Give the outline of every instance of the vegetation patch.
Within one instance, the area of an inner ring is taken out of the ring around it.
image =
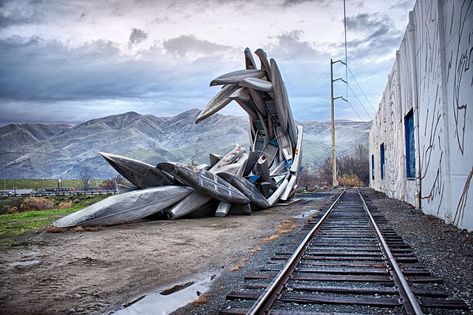
[[[44,197],[25,197],[23,201],[20,206],[20,211],[45,210],[52,209],[53,209],[55,204],[54,200]]]
[[[347,176],[343,176],[338,178],[338,181],[339,185],[346,187],[361,187],[365,186],[363,182],[359,179],[357,175],[349,175]]]
[[[4,179],[2,185],[2,189],[4,188],[13,190],[14,189],[40,189],[53,188],[57,188],[58,183],[58,179]],[[74,179],[63,179],[61,182],[61,186],[64,187],[77,188],[81,188],[82,184],[80,180]]]
[[[63,230],[51,227],[52,222],[62,217],[86,207],[107,197],[106,195],[97,195],[93,196],[74,196],[77,202],[73,202],[67,203],[58,197],[43,197],[49,200],[47,204],[51,204],[56,208],[45,210],[25,209],[22,205],[31,204],[31,200],[25,201],[25,199],[37,197],[16,198],[15,202],[19,205],[18,209],[24,209],[13,213],[9,213],[0,215],[0,249],[6,248],[20,244],[20,238],[39,231],[62,232]],[[62,202],[62,206],[71,205],[71,207],[63,208],[58,207]]]

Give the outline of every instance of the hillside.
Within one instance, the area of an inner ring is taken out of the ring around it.
[[[224,154],[238,143],[248,147],[247,122],[245,117],[221,115],[217,114],[196,125],[194,121],[200,110],[193,109],[171,117],[158,117],[151,115],[142,115],[132,112],[91,120],[72,127],[61,125],[29,124],[11,124],[0,127],[0,176],[10,178],[77,178],[81,165],[91,165],[95,170],[95,178],[109,178],[117,174],[98,154],[99,151],[114,153],[145,161],[151,164],[167,161],[207,163],[209,152]],[[330,123],[303,122],[304,129],[303,164],[312,169],[315,162],[322,160],[330,154]],[[370,122],[359,122],[341,121],[336,123],[338,153],[349,154],[359,142],[367,145]]]

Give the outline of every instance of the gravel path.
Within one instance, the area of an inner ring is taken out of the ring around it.
[[[452,298],[463,299],[473,310],[473,234],[459,229],[452,225],[447,225],[441,220],[432,216],[424,215],[421,211],[417,211],[410,205],[401,201],[387,198],[384,194],[366,188],[361,190],[364,196],[369,197],[368,204],[370,208],[379,209],[397,233],[403,237],[411,246],[419,259],[430,272],[444,280],[444,287]],[[297,224],[298,228],[273,241],[259,245],[253,250],[251,259],[245,258],[240,267],[234,270],[228,266],[222,274],[214,283],[210,291],[205,294],[198,303],[192,303],[174,313],[178,315],[185,314],[217,314],[225,302],[225,294],[243,287],[244,283],[244,275],[257,270],[266,264],[269,259],[276,251],[284,249],[295,248],[302,237],[298,231],[305,219],[298,219]],[[310,199],[305,203],[305,207],[318,209],[327,206],[331,203],[327,198],[325,203],[313,203],[313,208]]]
[[[390,223],[394,230],[410,244],[418,258],[423,264],[425,268],[443,280],[445,288],[452,297],[464,300],[473,310],[473,234],[459,229],[451,224],[446,224],[440,219],[433,216],[423,214],[421,211],[415,210],[413,206],[395,199],[388,198],[383,194],[367,188],[361,190],[363,195],[369,197],[368,206],[375,207],[380,210]]]
[[[250,251],[248,256],[243,256],[241,260],[236,264],[227,266],[221,276],[217,278],[209,291],[203,295],[201,299],[182,308],[173,313],[174,315],[195,314],[217,314],[225,302],[225,295],[231,291],[236,290],[243,287],[245,274],[258,271],[262,266],[265,266],[270,257],[274,256],[277,251],[294,251],[304,237],[306,233],[300,233],[300,229],[303,225],[307,217],[312,216],[322,209],[328,208],[338,194],[338,191],[334,193],[310,193],[297,196],[305,200],[290,207],[297,210],[293,214],[300,214],[294,216],[290,225],[286,221],[281,223],[276,229],[275,233],[264,239]]]

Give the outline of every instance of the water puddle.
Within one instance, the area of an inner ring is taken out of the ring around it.
[[[166,287],[159,288],[154,292],[140,297],[124,305],[123,308],[113,313],[119,315],[133,315],[137,314],[144,315],[150,314],[157,315],[165,315],[170,313],[187,304],[196,300],[199,296],[207,291],[218,274],[214,272],[215,273],[204,273],[188,279],[184,279],[177,284]]]
[[[312,216],[318,212],[320,211],[316,209],[312,209],[307,211],[306,211],[301,214],[300,214],[296,216],[293,217],[295,218],[306,218]]]
[[[8,264],[9,266],[14,267],[20,267],[18,268],[27,267],[31,267],[36,265],[40,263],[40,261],[35,259],[36,260],[20,261],[9,263]]]
[[[333,195],[331,194],[318,193],[316,194],[304,194],[298,195],[299,198],[305,201],[309,201],[324,200],[332,198]]]
[[[188,282],[181,284],[174,285],[173,287],[166,289],[160,292],[161,295],[169,295],[175,293],[184,289],[196,283],[193,281],[189,281],[191,282]]]

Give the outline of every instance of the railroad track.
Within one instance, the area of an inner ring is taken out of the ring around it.
[[[318,314],[324,313],[391,314],[465,314],[470,312],[464,301],[450,299],[441,286],[442,281],[423,268],[410,247],[388,224],[385,218],[376,211],[370,211],[358,190],[349,190],[343,192],[328,209],[306,223],[301,232],[308,232],[294,251],[281,251],[271,258],[266,265],[257,272],[246,274],[244,288],[231,292],[226,297],[227,301],[220,311],[221,314]]]

